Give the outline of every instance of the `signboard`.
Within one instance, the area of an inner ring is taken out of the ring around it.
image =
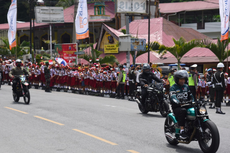
[[[131,38],[131,51],[145,51],[146,49],[146,39]]]
[[[75,53],[76,53],[77,47],[76,49],[76,44],[56,44],[55,47],[55,51],[58,52],[60,58],[62,58],[66,61],[69,66],[73,66],[75,63],[77,56]]]
[[[64,18],[63,7],[50,7],[36,6],[35,9],[35,13],[36,23],[64,23]]]
[[[118,46],[115,44],[111,44],[107,45],[104,45],[104,53],[118,53]]]
[[[117,0],[117,10],[116,8],[117,13],[138,13],[145,14],[146,12],[146,0]]]

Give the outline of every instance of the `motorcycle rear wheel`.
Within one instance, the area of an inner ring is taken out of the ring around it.
[[[220,140],[219,133],[219,132],[216,126],[213,122],[209,120],[210,121],[206,121],[203,125],[204,125],[202,128],[204,132],[204,134],[206,138],[207,139],[204,139],[200,138],[199,141],[199,145],[201,149],[204,153],[216,153],[219,147]]]
[[[169,111],[169,107],[168,103],[165,102],[165,101],[161,104],[160,109],[160,115],[161,113],[162,117],[166,117],[168,115]]]
[[[29,104],[30,102],[30,93],[27,87],[25,90],[25,94],[23,98],[24,98],[24,100],[25,104]]]
[[[164,131],[166,139],[168,142],[170,144],[175,146],[179,143],[176,139],[175,137],[173,140],[173,138],[171,139],[166,136],[166,133],[170,133],[174,138],[175,135],[175,124],[171,118],[170,117],[166,117],[165,123],[164,126]]]

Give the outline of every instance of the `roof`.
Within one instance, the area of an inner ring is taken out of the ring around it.
[[[126,52],[121,52],[118,54],[111,54],[115,56],[116,56],[117,59],[120,64],[122,64],[127,63]],[[133,62],[133,59],[131,53],[130,55],[130,64],[134,63]],[[104,54],[104,53],[100,55],[101,58],[102,56],[102,58],[106,56],[107,55],[109,54]]]
[[[213,52],[206,48],[203,48],[197,47],[192,49],[183,56],[181,60],[182,63],[209,63],[216,62],[220,61],[218,59]],[[168,51],[166,54],[161,57],[163,58],[158,59],[155,61],[153,62],[161,63],[159,62],[163,63],[168,64],[177,62],[176,58],[170,53]]]
[[[215,0],[207,0],[205,1],[197,1],[183,2],[167,3],[159,3],[160,13],[168,14],[169,13],[176,13],[186,11],[191,11],[208,10],[219,9],[219,1]]]
[[[30,26],[30,22],[26,22],[24,23],[17,23],[17,28],[18,30],[21,29],[19,30],[28,29]],[[7,23],[3,24],[0,24],[0,30],[8,30],[9,28],[9,24]],[[44,23],[36,23],[35,21],[35,27],[44,26],[46,26],[50,24]]]
[[[119,40],[119,36],[124,35],[123,33],[115,29],[114,29],[103,23],[101,29],[101,31],[98,43],[98,48],[97,49],[99,50],[100,45],[104,35],[105,31],[106,31],[117,40]]]
[[[83,50],[86,54],[91,55],[91,47],[89,47]],[[96,42],[94,45],[93,43],[93,48],[95,49],[97,44]]]
[[[202,34],[195,30],[191,28],[182,28],[171,22],[161,17],[159,18],[154,18],[150,20],[150,41],[152,42],[156,41],[163,45],[167,46],[169,47],[174,45],[173,38],[177,40],[181,37],[182,37],[187,41],[189,41],[193,39],[206,39],[208,38],[206,35]],[[148,19],[143,19],[139,20],[136,20],[132,21],[129,25],[129,32],[130,34],[139,38],[143,38],[147,40],[145,41],[148,42]],[[122,29],[126,29],[126,27],[125,26],[120,29],[121,30]]]
[[[90,63],[86,60],[82,58],[79,58],[78,61],[79,64],[85,64],[85,65]]]
[[[108,2],[104,2],[105,4],[105,15],[109,15],[111,19],[110,20],[102,19],[96,19],[94,20],[90,19],[90,15],[94,15],[94,3],[89,3],[87,4],[88,10],[89,22],[98,22],[109,21],[113,18],[115,18],[115,2],[110,1]],[[64,12],[64,19],[65,23],[73,23],[74,21],[74,5],[70,7],[65,9]]]
[[[148,52],[141,55],[136,58],[136,63],[147,63],[148,61],[148,53]],[[157,53],[153,51],[151,51],[150,54],[150,62],[152,62],[158,60],[160,55]]]

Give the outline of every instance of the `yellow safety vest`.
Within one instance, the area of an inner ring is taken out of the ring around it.
[[[126,78],[126,74],[127,73],[123,72],[123,78],[122,82],[125,82]]]
[[[174,85],[175,83],[174,77],[175,76],[171,75],[168,80],[169,80],[170,86],[170,87]]]
[[[191,86],[195,86],[195,82],[194,81],[193,76],[190,72],[188,80],[188,85]],[[197,78],[196,77],[196,79],[197,79]]]

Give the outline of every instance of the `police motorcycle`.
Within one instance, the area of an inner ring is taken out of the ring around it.
[[[29,87],[29,83],[27,82],[26,75],[18,75],[20,76],[15,76],[15,79],[18,80],[16,84],[16,92],[13,91],[13,98],[15,102],[18,102],[21,96],[22,97],[23,97],[25,104],[29,104],[30,102],[30,96]]]
[[[184,140],[180,139],[179,134],[180,136],[180,128],[178,125],[177,119],[174,115],[173,113],[169,113],[166,118],[164,125],[164,128],[165,136],[169,144],[173,145],[177,145],[179,143],[188,144],[192,141],[198,141],[199,145],[201,149],[204,153],[214,153],[218,150],[219,146],[220,140],[219,132],[215,123],[210,120],[205,106],[207,102],[200,101],[196,102],[188,101],[184,101],[181,105],[181,107],[185,107],[187,110],[187,115],[184,128],[185,132],[188,136],[188,138]]]
[[[138,86],[137,89],[136,97],[135,101],[138,103],[138,107],[141,112],[141,113],[146,114],[149,112],[159,112],[160,110],[160,114],[164,117],[166,117],[169,112],[170,112],[169,105],[167,102],[167,98],[165,94],[165,89],[163,83],[157,83],[155,80],[154,82],[148,85],[147,89],[148,95],[145,101],[145,105],[143,106],[140,101],[142,100],[141,93],[141,86]]]

